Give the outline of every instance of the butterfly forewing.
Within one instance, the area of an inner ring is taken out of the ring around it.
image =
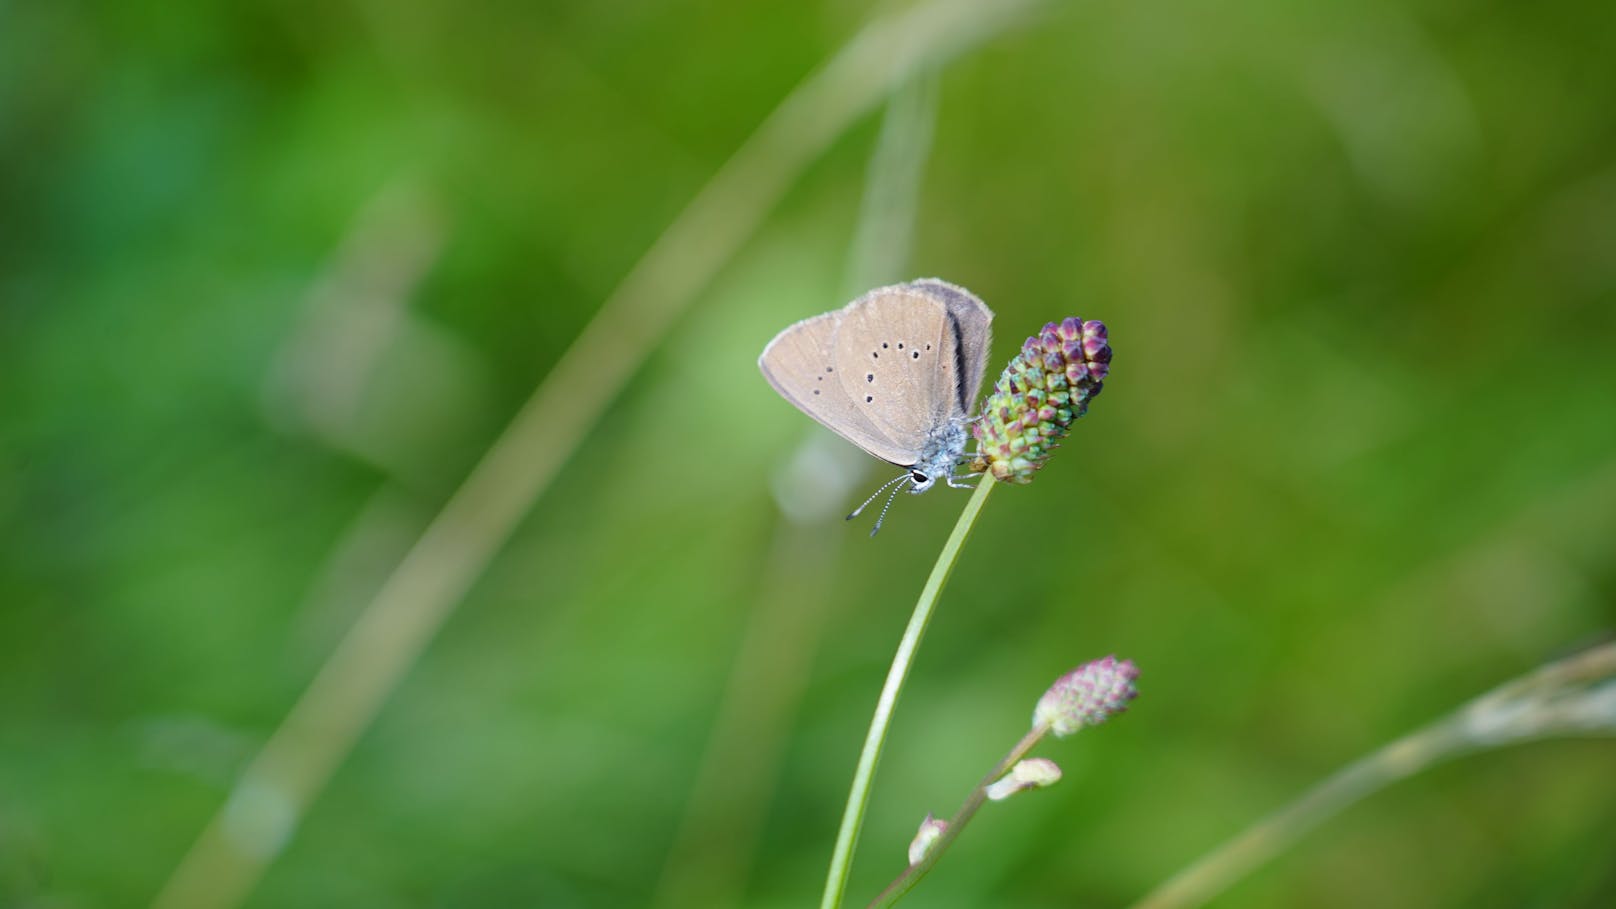
[[[792,404],[820,423],[877,458],[900,464],[912,463],[913,457],[907,448],[896,443],[860,410],[836,374],[834,343],[845,309],[801,321],[783,330],[765,349],[759,359],[760,369],[771,386]]]
[[[833,353],[837,375],[858,413],[902,450],[902,457],[887,459],[908,466],[916,462],[929,435],[956,414],[955,381],[956,340],[945,302],[906,284],[870,292],[845,308],[835,335]]]

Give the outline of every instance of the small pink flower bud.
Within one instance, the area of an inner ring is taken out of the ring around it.
[[[945,832],[947,825],[946,821],[938,819],[929,813],[920,826],[916,836],[908,847],[908,857],[910,866],[915,865],[922,861],[934,843]]]
[[[1035,726],[1046,725],[1058,737],[1064,737],[1088,726],[1096,725],[1125,710],[1128,704],[1138,693],[1134,683],[1140,672],[1130,660],[1118,661],[1113,655],[1081,665],[1059,678],[1040,699],[1035,709],[1033,721]]]
[[[1045,788],[1053,785],[1061,779],[1062,773],[1059,767],[1051,760],[1040,758],[1019,761],[1006,775],[988,787],[984,792],[989,800],[1000,801],[1024,790],[1034,788]]]

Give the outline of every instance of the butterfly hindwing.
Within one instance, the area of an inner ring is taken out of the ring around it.
[[[909,286],[941,298],[948,310],[956,336],[955,372],[957,376],[956,388],[962,416],[974,411],[990,353],[992,312],[981,299],[962,287],[932,278],[913,281]]]

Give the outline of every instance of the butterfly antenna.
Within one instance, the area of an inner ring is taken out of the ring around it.
[[[910,478],[907,472],[881,485],[876,491],[851,513],[846,516],[845,520],[851,520],[861,514],[863,510],[886,490],[893,485],[901,481]]]
[[[870,533],[872,538],[878,533],[881,528],[887,513],[901,488],[894,489],[887,499]]]

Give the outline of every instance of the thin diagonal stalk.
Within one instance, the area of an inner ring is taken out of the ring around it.
[[[829,611],[826,596],[846,534],[844,527],[827,528],[827,520],[841,525],[842,483],[832,482],[815,489],[821,509],[814,515],[783,502],[755,608],[750,615],[687,803],[650,905],[659,909],[700,906],[709,909],[737,905],[783,755],[786,736],[806,686],[809,666],[820,644]],[[937,106],[936,74],[926,70],[897,88],[889,99],[869,165],[848,270],[848,298],[866,288],[900,281],[912,242],[921,179],[934,135]],[[802,446],[809,451],[829,443],[818,429]],[[809,478],[787,474],[795,487]]]
[[[1616,677],[1616,644],[1608,644],[1545,666],[1474,700],[1451,714],[1390,743],[1351,764],[1187,868],[1136,904],[1134,909],[1184,909],[1205,904],[1242,877],[1282,852],[1307,832],[1360,799],[1444,761],[1481,750],[1555,736],[1616,734],[1616,688],[1609,682],[1592,690],[1585,686]]]
[[[835,845],[821,902],[821,909],[839,909],[867,807],[870,788],[890,724],[893,711],[941,592],[985,502],[996,484],[990,476],[984,476],[973,493],[944,546],[925,584],[901,639],[882,690],[860,755]]]
[[[1048,725],[1038,725],[1028,732],[1010,751],[979,783],[952,818],[948,820],[942,833],[926,852],[922,859],[909,867],[872,901],[866,909],[884,909],[893,905],[914,887],[934,866],[986,801],[988,789],[1039,743],[1049,730]]]
[[[895,86],[918,70],[939,64],[1012,25],[1038,1],[980,3],[975,0],[935,0],[868,26],[783,101],[648,250],[585,328],[388,578],[253,762],[155,899],[159,909],[236,906],[246,897],[390,694],[537,498],[678,315],[751,234],[804,167]]]

